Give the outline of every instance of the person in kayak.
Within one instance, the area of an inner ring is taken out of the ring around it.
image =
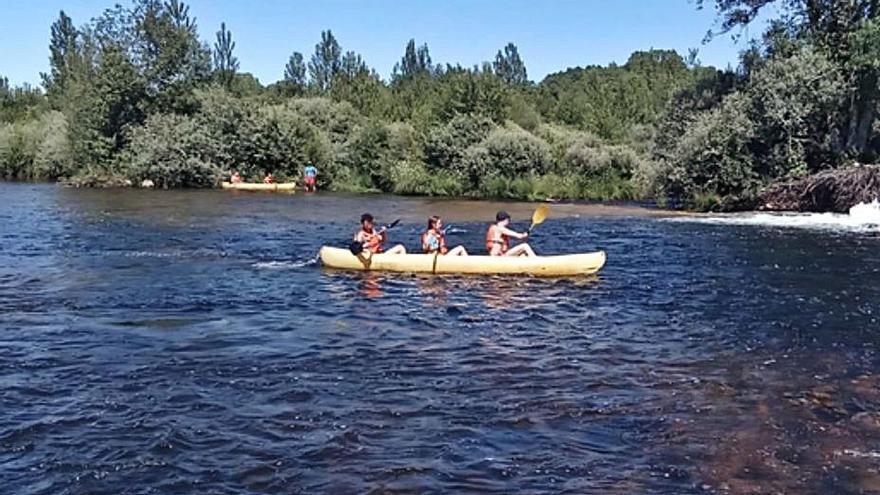
[[[242,182],[242,180],[240,175],[238,171],[233,171],[232,176],[231,174],[230,182],[233,184],[238,184]]]
[[[274,184],[275,180],[273,174],[269,171],[265,176],[263,180],[264,185],[265,184]]]
[[[406,250],[404,246],[400,244],[396,245],[387,251],[384,250],[384,244],[387,240],[387,234],[386,229],[376,230],[374,226],[374,219],[372,215],[368,213],[364,213],[361,217],[361,228],[354,236],[353,240],[363,244],[363,250],[376,254],[385,252],[388,254],[405,254]]]
[[[423,233],[421,238],[423,251],[427,254],[433,254],[438,253],[442,255],[459,256],[468,256],[465,247],[460,245],[450,250],[446,244],[445,234],[441,217],[435,215],[427,219],[427,230]]]
[[[510,217],[508,213],[504,211],[499,211],[496,215],[496,222],[489,227],[486,236],[486,247],[490,256],[537,256],[532,249],[527,243],[523,242],[511,248],[509,242],[510,237],[521,240],[528,239],[528,233],[519,233],[508,228],[510,221]]]
[[[310,162],[304,169],[304,178],[305,190],[313,192],[316,191],[316,183],[317,169]]]

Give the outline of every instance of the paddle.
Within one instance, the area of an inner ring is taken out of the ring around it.
[[[354,240],[349,247],[351,253],[356,256],[360,255],[364,251],[363,246],[365,244]],[[386,225],[374,234],[376,235],[380,235],[384,232],[397,226],[402,219],[398,218],[391,223]]]
[[[532,221],[531,225],[527,231],[527,234],[530,234],[533,229],[545,221],[549,214],[550,207],[546,204],[542,204],[537,207],[532,216]]]

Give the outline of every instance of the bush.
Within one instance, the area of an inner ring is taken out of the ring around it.
[[[150,179],[159,187],[211,187],[221,180],[221,168],[206,160],[204,151],[214,146],[211,140],[193,118],[177,115],[165,115],[157,114],[149,117],[143,126],[134,128],[131,133],[129,147],[121,156],[119,167],[129,179],[138,184],[145,179]]]
[[[67,121],[60,112],[52,111],[44,114],[37,120],[27,120],[12,124],[0,125],[0,177],[5,179],[22,180],[54,180],[71,173],[73,160],[67,130]]]
[[[463,184],[461,180],[453,174],[448,172],[438,172],[430,173],[422,162],[416,162],[399,161],[392,164],[389,168],[389,176],[392,186],[389,192],[396,194],[411,195],[444,196],[456,196],[464,193]]]
[[[17,124],[7,124],[0,126],[0,173],[4,179],[23,180],[31,178],[33,164],[41,139],[39,124],[35,121],[25,121]]]
[[[521,177],[529,175],[542,175],[549,170],[551,163],[550,147],[545,141],[525,131],[513,123],[505,127],[495,129],[480,143],[469,148],[458,171],[474,186],[493,176],[509,178]]]
[[[587,146],[582,142],[578,141],[571,145],[563,158],[562,168],[565,172],[591,176],[599,176],[611,174],[617,174],[626,178],[630,178],[640,162],[640,158],[631,148],[624,146],[609,146],[593,147]]]
[[[484,140],[495,127],[494,123],[488,118],[476,116],[461,115],[454,118],[444,125],[431,128],[426,136],[425,152],[428,169],[433,171],[440,170],[449,171],[462,169],[464,156],[468,148]]]
[[[567,173],[565,164],[566,160],[566,155],[572,147],[590,147],[590,148],[602,146],[602,140],[590,132],[571,129],[563,126],[550,124],[543,124],[534,133],[549,144],[555,166],[555,173]]]
[[[663,192],[663,196],[688,199],[699,209],[717,208],[725,197],[749,198],[763,185],[775,178],[802,175],[809,171],[832,164],[839,164],[844,156],[839,149],[842,130],[835,127],[836,117],[845,103],[847,90],[838,67],[818,52],[803,49],[767,61],[753,72],[747,86],[724,97],[718,105],[703,111],[689,113],[683,130],[671,139],[660,129],[656,160],[663,165],[656,171],[645,170],[640,174],[641,188]],[[674,106],[668,110],[672,115],[681,109]]]
[[[75,169],[72,156],[72,150],[68,134],[68,122],[62,113],[57,111],[49,111],[40,118],[40,123],[42,130],[42,138],[33,163],[33,178],[55,180],[72,175]]]

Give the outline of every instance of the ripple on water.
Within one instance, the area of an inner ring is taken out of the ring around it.
[[[880,268],[875,239],[851,233],[830,235],[743,225],[715,225],[583,211],[579,218],[551,217],[530,240],[541,253],[606,248],[610,262],[598,276],[563,280],[499,277],[430,277],[332,272],[316,267],[312,258],[322,244],[350,239],[351,211],[437,211],[455,223],[454,242],[479,247],[484,224],[455,213],[493,206],[378,197],[281,197],[169,192],[100,192],[0,185],[9,201],[0,205],[0,217],[18,230],[0,236],[0,480],[10,493],[386,493],[703,493],[707,492],[870,493],[877,490],[875,447],[880,438],[876,337],[878,286],[868,278]],[[411,243],[423,222],[414,215],[391,241]]]

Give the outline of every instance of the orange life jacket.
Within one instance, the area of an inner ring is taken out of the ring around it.
[[[445,235],[436,232],[432,230],[428,230],[423,233],[421,238],[423,250],[425,253],[432,254],[438,250],[433,248],[428,241],[429,241],[429,237],[433,237],[437,239],[439,244],[439,253],[445,255],[449,251],[446,244]]]
[[[486,235],[486,245],[487,251],[491,254],[493,248],[495,244],[501,244],[501,254],[506,253],[509,249],[509,237],[506,235],[498,233],[499,228],[496,224],[492,224],[489,228]],[[497,238],[500,237],[500,240]]]
[[[376,254],[383,252],[383,240],[382,235],[375,235],[375,231],[373,232],[366,232],[361,229],[362,234],[366,234],[367,239],[364,243],[364,249],[368,250],[373,253]]]

